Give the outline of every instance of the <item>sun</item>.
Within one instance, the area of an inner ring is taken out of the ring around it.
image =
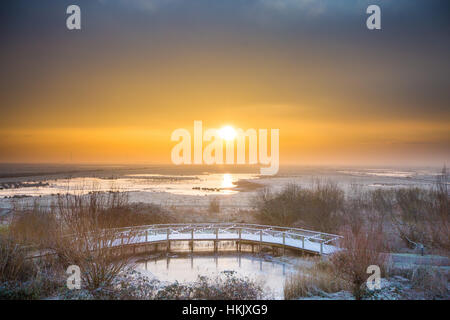
[[[219,130],[219,134],[221,138],[228,141],[233,140],[236,136],[237,135],[236,131],[233,127],[229,126],[225,126]]]

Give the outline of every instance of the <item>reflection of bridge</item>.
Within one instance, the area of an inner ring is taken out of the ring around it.
[[[235,241],[239,250],[241,244],[257,245],[261,247],[263,245],[300,251],[304,251],[316,254],[330,254],[337,250],[337,242],[341,236],[325,233],[301,229],[262,225],[233,223],[195,223],[191,224],[163,224],[131,227],[116,229],[118,237],[111,246],[137,246],[147,244],[166,244],[167,249],[170,250],[170,244],[174,241],[189,241],[193,250],[193,243],[197,241],[210,241],[214,242],[214,249],[217,250],[217,246],[220,241]]]

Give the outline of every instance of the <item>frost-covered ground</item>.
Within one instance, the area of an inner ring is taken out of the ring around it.
[[[391,258],[388,271],[389,277],[381,279],[380,285],[380,289],[367,290],[363,298],[366,300],[410,300],[437,299],[450,300],[450,260],[448,257],[432,255],[423,256],[415,254],[391,254]],[[321,292],[320,294],[308,297],[301,297],[300,300],[355,300],[354,296],[349,291],[339,291],[341,292],[331,293]]]

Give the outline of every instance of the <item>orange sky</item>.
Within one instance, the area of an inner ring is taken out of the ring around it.
[[[236,1],[230,1],[218,16],[215,5],[206,3],[196,11],[182,13],[184,0],[173,7],[148,10],[135,5],[122,12],[120,6],[86,2],[83,6],[95,20],[88,20],[86,27],[78,34],[59,28],[58,9],[45,11],[29,8],[27,16],[17,4],[15,18],[9,18],[7,45],[0,55],[2,78],[0,84],[0,162],[170,163],[170,148],[177,143],[170,141],[171,132],[179,127],[192,130],[193,120],[202,120],[204,126],[217,128],[228,125],[244,129],[275,128],[280,130],[280,164],[386,164],[441,165],[450,159],[449,45],[445,41],[445,31],[434,8],[423,7],[408,18],[416,23],[409,29],[393,23],[380,33],[369,33],[357,23],[360,18],[353,8],[339,8],[341,16],[331,20],[326,6],[320,14],[308,15],[306,9],[282,14],[271,7],[263,8],[265,15],[248,17],[245,12]],[[425,24],[424,18],[434,19],[436,25]],[[393,6],[391,14],[398,13]],[[33,28],[41,22],[42,28]]]

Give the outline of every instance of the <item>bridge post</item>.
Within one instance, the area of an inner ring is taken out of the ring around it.
[[[237,246],[238,252],[241,252],[241,241],[242,235],[241,237],[242,230],[240,227],[238,230],[238,239],[240,240],[237,240]]]
[[[283,254],[285,254],[286,249],[285,242],[285,238],[286,234],[287,233],[283,232]]]
[[[322,256],[323,252],[323,242],[320,242],[320,253]]]
[[[146,244],[148,241],[148,230],[146,230],[145,239]]]
[[[262,233],[263,235],[262,230],[260,230],[260,239],[259,250],[260,254],[262,250]]]
[[[167,228],[167,247],[166,251],[169,252],[170,252],[170,228]]]
[[[302,237],[302,249],[306,248],[305,247],[304,243],[305,241],[305,239],[303,235]]]
[[[215,233],[214,248],[214,252],[217,253],[218,249],[218,236],[219,228],[217,227],[215,227]]]
[[[191,231],[191,235],[190,246],[190,251],[193,252],[194,246],[194,230],[192,227]]]

